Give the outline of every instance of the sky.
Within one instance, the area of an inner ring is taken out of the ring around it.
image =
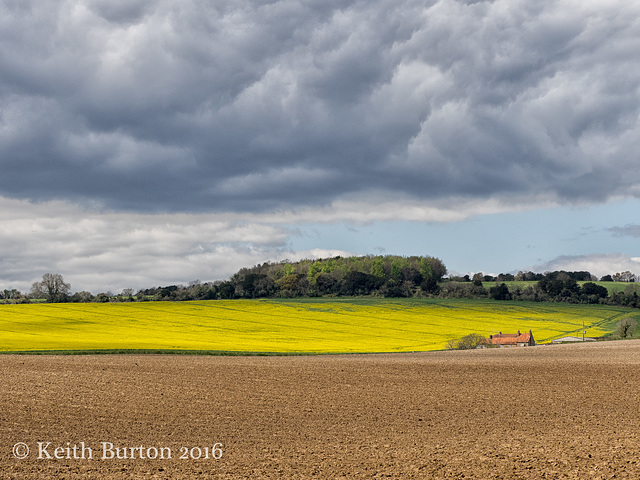
[[[45,273],[61,273],[74,291],[102,292],[227,279],[241,267],[279,260],[367,254],[427,255],[440,258],[452,274],[589,269],[596,276],[628,270],[640,275],[640,4],[626,1],[556,0],[418,0],[281,0],[82,0],[0,0],[0,288],[26,290]]]

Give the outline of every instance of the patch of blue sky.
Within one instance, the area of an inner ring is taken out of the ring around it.
[[[580,206],[566,206],[526,211],[481,215],[462,221],[450,223],[431,223],[404,221],[392,222],[376,222],[365,225],[355,225],[346,223],[294,225],[300,233],[290,238],[290,248],[295,251],[317,248],[342,250],[357,254],[431,255],[441,258],[451,272],[460,273],[476,272],[497,273],[529,269],[563,255],[579,255],[621,253],[640,257],[638,238],[617,234],[612,228],[640,224],[640,199],[626,199],[596,205]]]

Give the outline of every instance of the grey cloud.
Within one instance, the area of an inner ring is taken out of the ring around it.
[[[640,70],[634,61],[640,48],[640,8],[634,4],[506,1],[481,2],[437,1],[297,1],[264,2],[245,0],[168,2],[106,1],[2,2],[0,28],[0,195],[35,200],[61,199],[129,211],[264,211],[330,204],[343,198],[370,198],[371,192],[429,202],[452,198],[507,198],[542,194],[565,201],[605,199],[611,195],[633,195],[639,191]]]
[[[617,236],[625,236],[640,237],[640,225],[634,224],[630,224],[623,227],[616,227],[610,228],[607,230],[611,232]]]
[[[88,3],[88,8],[92,10],[95,14],[110,22],[125,24],[134,24],[140,22],[148,11],[152,9],[155,3],[151,1],[143,2],[131,2],[127,0],[93,0]]]

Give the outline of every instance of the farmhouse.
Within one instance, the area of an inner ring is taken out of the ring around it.
[[[518,329],[518,332],[514,334],[504,334],[501,332],[496,335],[491,335],[489,338],[492,344],[501,347],[535,346],[536,344],[533,336],[531,330],[527,333],[521,333]]]

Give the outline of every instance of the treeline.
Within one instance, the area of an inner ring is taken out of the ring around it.
[[[570,272],[562,271],[547,272],[543,273],[525,272],[520,271],[516,274],[502,273],[496,276],[486,275],[481,272],[474,275],[472,279],[468,274],[462,277],[456,276],[450,277],[451,281],[469,282],[473,281],[490,282],[539,281],[545,279],[554,279],[561,274],[577,281],[597,281],[597,277],[586,271],[574,271]],[[623,272],[625,274],[617,273],[613,276],[619,279],[614,280],[611,275],[607,275],[601,279],[601,281],[635,281],[635,276],[630,272]],[[623,276],[630,279],[622,280]],[[632,274],[628,278],[627,274]]]
[[[28,303],[34,301],[63,302],[100,302],[169,301],[231,299],[357,296],[463,298],[487,298],[497,300],[516,300],[542,302],[597,303],[640,308],[640,285],[635,283],[639,279],[629,271],[601,277],[601,281],[629,282],[625,289],[609,294],[608,289],[594,282],[599,280],[588,271],[521,272],[514,274],[485,275],[481,272],[471,275],[446,277],[448,269],[440,259],[428,256],[382,256],[340,257],[292,262],[269,262],[249,268],[242,268],[228,280],[203,283],[197,280],[187,285],[171,285],[142,289],[136,292],[129,288],[116,295],[109,292],[94,295],[85,291],[73,293],[60,274],[44,274],[41,282],[35,282],[29,294],[13,290],[0,291],[0,303]]]
[[[126,301],[244,299],[275,297],[293,298],[302,297],[374,295],[388,297],[408,297],[434,295],[438,293],[440,284],[447,273],[446,267],[440,259],[427,256],[379,256],[339,257],[293,262],[286,261],[274,263],[268,262],[249,268],[242,268],[228,280],[203,283],[195,280],[188,285],[171,285],[142,289],[135,293],[129,288],[120,294],[100,293],[95,296],[88,292],[70,293],[70,287],[59,274],[44,274],[42,282],[35,282],[30,295],[14,291],[4,298],[12,303],[27,302],[38,299],[54,302],[95,302]]]
[[[375,295],[389,297],[408,297],[437,293],[440,283],[447,272],[446,267],[441,260],[433,257],[365,256],[361,257],[337,257],[325,259],[273,263],[269,262],[249,268],[242,268],[227,281],[205,284],[195,283],[187,287],[165,287],[158,290],[146,290],[141,293],[161,299],[184,299],[189,296],[195,299],[214,299],[282,297],[286,298],[305,297]]]
[[[636,284],[637,277],[627,275],[630,271],[623,274],[607,275],[601,278],[600,281],[614,281],[613,278],[624,278],[623,282],[629,282],[628,286],[622,291],[615,292],[610,294],[607,288],[596,283],[597,278],[588,272],[553,271],[542,274],[529,272],[512,275],[486,276],[481,273],[475,274],[472,278],[468,276],[451,278],[450,281],[442,284],[439,296],[446,298],[490,298],[496,300],[513,300],[543,302],[558,302],[588,304],[604,304],[640,308],[640,285]],[[537,282],[530,285],[521,285],[516,282]],[[486,288],[486,282],[494,282],[493,286]],[[506,282],[514,282],[508,286]]]

